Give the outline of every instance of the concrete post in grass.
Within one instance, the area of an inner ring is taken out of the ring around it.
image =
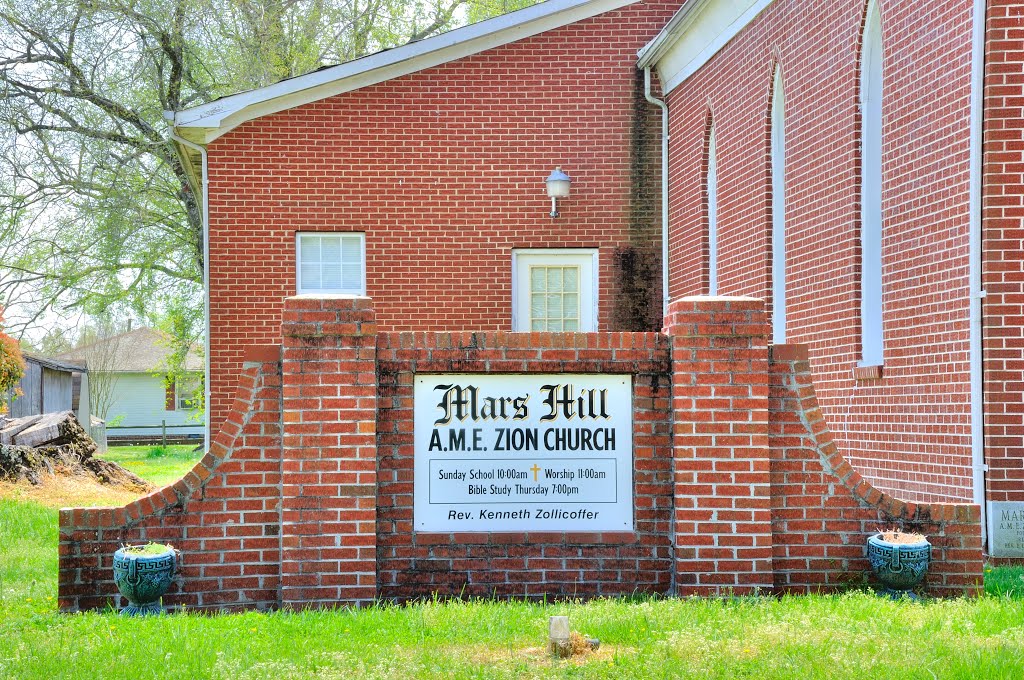
[[[549,649],[554,656],[561,658],[566,658],[571,655],[570,632],[568,616],[551,616],[549,619]]]

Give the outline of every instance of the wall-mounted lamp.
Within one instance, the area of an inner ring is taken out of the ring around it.
[[[547,190],[547,194],[551,198],[552,206],[550,214],[551,218],[556,218],[560,215],[557,209],[557,200],[560,198],[565,198],[569,197],[571,178],[559,167],[555,168],[546,180]]]

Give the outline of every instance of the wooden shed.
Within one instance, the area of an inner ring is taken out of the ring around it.
[[[70,410],[75,411],[82,426],[88,430],[90,411],[89,405],[88,374],[85,366],[77,363],[25,354],[26,370],[19,384],[21,395],[15,399],[8,399],[8,415],[13,418]]]

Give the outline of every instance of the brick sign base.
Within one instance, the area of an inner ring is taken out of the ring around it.
[[[745,298],[683,298],[671,304],[663,333],[377,333],[372,302],[366,298],[297,296],[285,301],[281,345],[249,348],[231,414],[200,463],[181,480],[125,507],[61,510],[59,602],[63,611],[96,609],[120,602],[111,572],[113,553],[121,544],[148,541],[170,543],[181,550],[180,574],[163,603],[172,608],[231,610],[359,605],[382,599],[401,601],[425,596],[582,597],[644,593],[700,595],[829,591],[863,583],[868,567],[864,551],[867,536],[881,526],[898,526],[927,534],[935,549],[926,587],[932,595],[976,593],[982,581],[980,511],[974,504],[906,504],[874,489],[842,458],[818,409],[805,349],[799,345],[767,346],[768,325],[761,301]],[[417,373],[620,374],[632,376],[634,530],[601,532],[423,533],[413,529],[413,388]]]

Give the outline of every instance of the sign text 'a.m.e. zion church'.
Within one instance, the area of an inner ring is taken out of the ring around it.
[[[632,375],[543,375],[419,374],[414,384],[414,429],[415,455],[414,530],[444,532],[467,531],[628,531],[633,529]]]

